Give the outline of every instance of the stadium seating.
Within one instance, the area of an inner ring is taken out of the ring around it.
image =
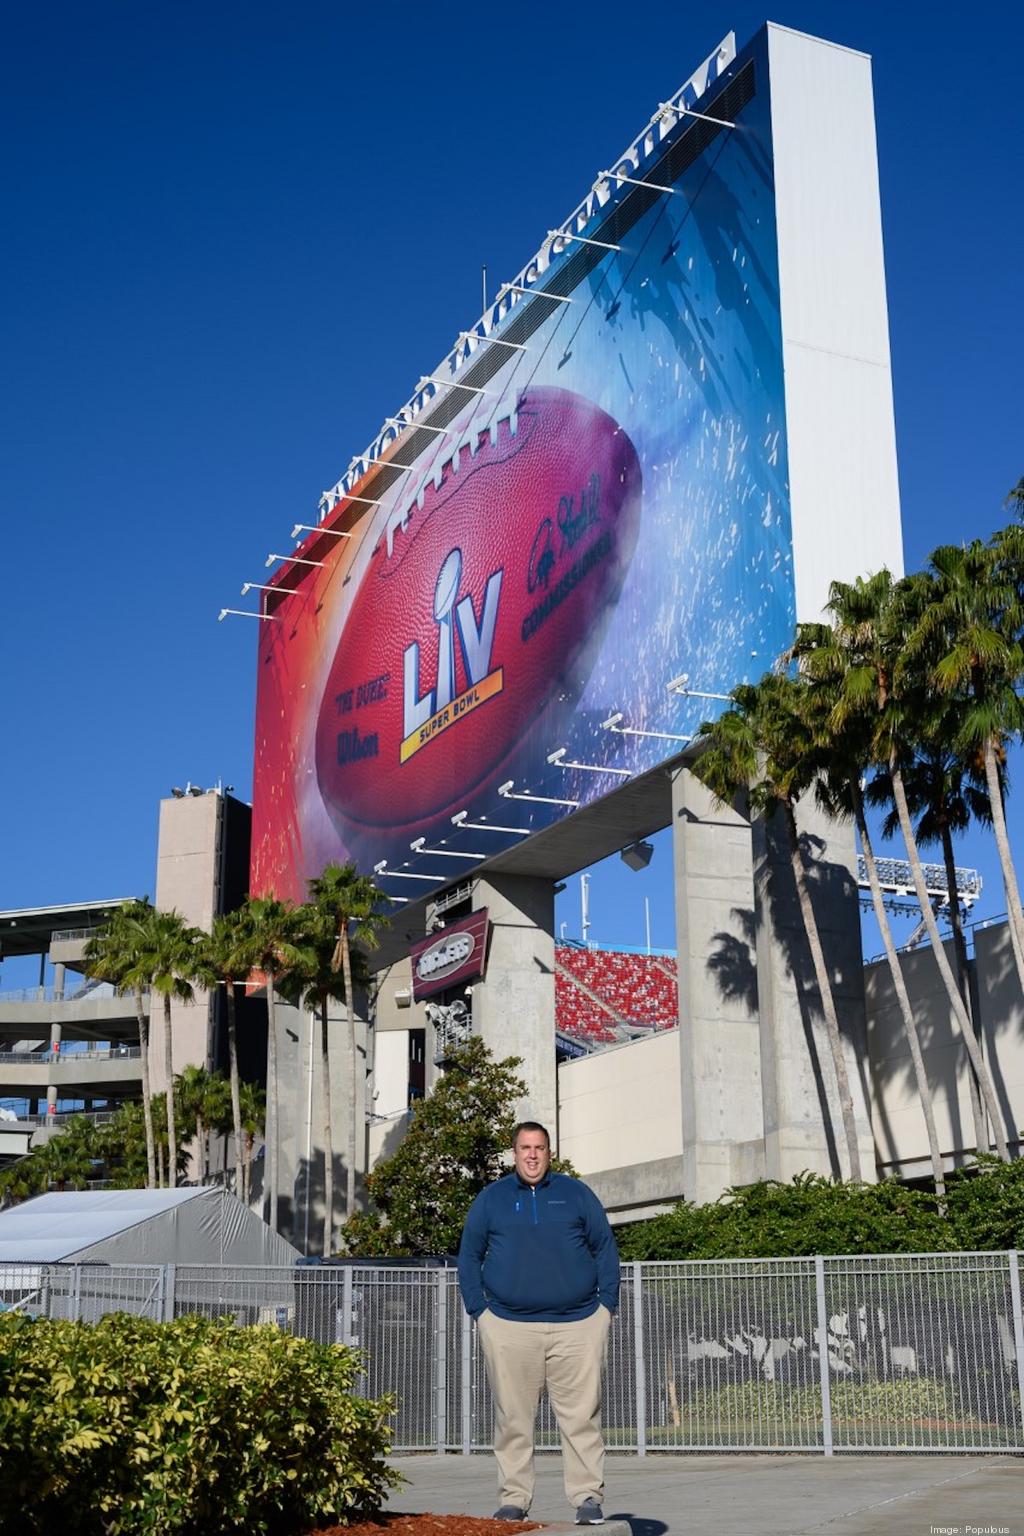
[[[560,945],[556,947],[555,1001],[557,1027],[567,1034],[595,1045],[610,1044],[628,1037],[625,1029],[644,1028],[654,1030],[673,1028],[678,1023],[676,960],[622,952],[584,949],[578,946]]]

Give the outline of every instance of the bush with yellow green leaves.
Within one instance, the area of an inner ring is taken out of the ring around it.
[[[285,1536],[333,1519],[345,1521],[376,1513],[399,1478],[384,1463],[390,1443],[391,1399],[365,1400],[352,1392],[361,1366],[358,1352],[341,1346],[322,1346],[269,1327],[241,1328],[229,1321],[188,1317],[166,1325],[118,1313],[91,1325],[7,1315],[0,1316],[0,1532],[70,1536],[216,1536],[235,1531]]]

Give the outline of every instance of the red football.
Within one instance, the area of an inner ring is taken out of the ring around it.
[[[316,746],[318,782],[329,813],[350,842],[361,827],[418,834],[434,821],[467,807],[484,789],[496,787],[512,760],[531,745],[546,752],[561,744],[555,736],[586,682],[637,540],[642,471],[628,435],[603,410],[572,392],[538,385],[520,393],[513,410],[472,431],[451,450],[418,496],[413,484],[374,551],[348,614],[320,706]]]

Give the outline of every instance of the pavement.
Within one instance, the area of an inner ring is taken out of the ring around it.
[[[634,1536],[864,1536],[1024,1536],[1024,1461],[1003,1455],[708,1455],[656,1454],[645,1457],[611,1454],[607,1457],[605,1511],[608,1521],[624,1522],[620,1532],[602,1527],[603,1536]],[[494,1460],[490,1455],[396,1455],[390,1459],[408,1483],[394,1492],[388,1508],[399,1511],[491,1516],[498,1503]],[[562,1488],[560,1456],[540,1453],[537,1459],[537,1490],[529,1518],[550,1524],[573,1519]]]

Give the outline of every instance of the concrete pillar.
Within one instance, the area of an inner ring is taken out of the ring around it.
[[[674,775],[672,797],[680,1041],[683,1183],[686,1198],[701,1203],[715,1200],[730,1184],[750,1182],[764,1175],[764,1159],[750,823],[730,807],[716,806],[707,789],[685,768]]]
[[[777,817],[768,822],[758,818],[752,829],[754,868],[766,1175],[786,1182],[802,1171],[849,1176],[832,1060],[810,954],[801,917],[785,824]],[[874,1147],[868,1110],[866,1025],[853,826],[827,820],[807,796],[799,809],[798,824],[807,854],[809,883],[842,1031],[857,1126],[863,1178],[875,1180]]]
[[[61,962],[56,962],[54,969],[54,996],[56,1000],[63,1000],[65,993],[65,965]]]
[[[520,1073],[528,1085],[528,1095],[515,1107],[518,1118],[536,1119],[549,1128],[553,1145],[557,1147],[557,1097],[554,1034],[555,1012],[554,983],[554,882],[544,878],[495,874],[474,882],[473,909],[488,908],[492,932],[485,979],[472,983],[472,1025],[497,1059],[512,1056],[521,1057]]]

